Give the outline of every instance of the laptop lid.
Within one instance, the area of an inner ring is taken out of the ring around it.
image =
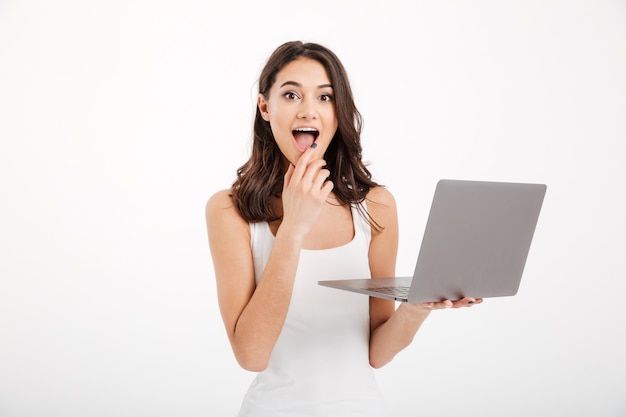
[[[545,184],[451,180],[444,179],[438,182],[436,188],[412,279],[403,278],[319,281],[323,285],[411,303],[460,299],[467,296],[481,298],[515,295],[518,291],[546,189]],[[407,284],[410,280],[409,296],[399,297],[391,294],[391,286]],[[371,287],[378,287],[374,292]]]

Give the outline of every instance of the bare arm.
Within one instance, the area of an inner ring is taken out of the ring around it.
[[[469,306],[480,303],[481,299],[466,298],[455,301],[446,300],[441,302],[413,304],[403,303],[395,310],[395,301],[386,300],[372,297],[370,301],[370,363],[372,367],[377,368],[382,367],[393,359],[396,354],[408,346],[413,340],[415,335],[432,310],[446,308]],[[378,188],[372,190],[368,196],[368,209],[372,216],[385,228],[380,232],[373,233],[369,253],[369,261],[372,278],[391,277],[395,276],[395,267],[398,244],[398,226],[396,205],[392,195],[384,189]]]
[[[206,204],[207,230],[217,283],[218,298],[222,317],[235,357],[244,369],[258,371],[266,368],[272,350],[283,326],[292,293],[294,280],[303,240],[319,215],[319,210],[333,187],[331,182],[324,182],[329,172],[322,169],[323,161],[310,161],[311,151],[307,151],[300,159],[296,167],[291,166],[286,176],[283,194],[283,220],[279,228],[266,266],[256,286],[255,282],[253,260],[250,245],[249,225],[239,214],[232,203],[227,190],[216,193]]]

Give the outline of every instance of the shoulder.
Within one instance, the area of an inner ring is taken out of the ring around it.
[[[225,189],[218,191],[211,196],[206,203],[206,207],[207,211],[211,210],[220,209],[226,209],[230,207],[234,207],[231,196],[231,192],[230,189]]]
[[[380,186],[376,186],[369,191],[366,197],[366,208],[373,221],[383,229],[396,229],[398,220],[397,215],[396,201],[392,193],[388,190]]]
[[[377,186],[370,189],[366,197],[366,199],[368,206],[372,206],[395,207],[395,199],[392,193],[387,189],[381,186]]]
[[[233,202],[230,189],[225,189],[216,192],[209,198],[204,209],[208,226],[212,223],[235,223],[243,225],[247,225],[247,223],[239,213]]]

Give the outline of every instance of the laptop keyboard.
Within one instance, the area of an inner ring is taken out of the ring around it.
[[[368,289],[373,291],[382,293],[397,297],[403,298],[407,298],[409,294],[410,286],[380,286],[382,287],[366,288],[363,289]]]

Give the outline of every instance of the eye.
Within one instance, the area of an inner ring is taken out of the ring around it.
[[[295,100],[299,98],[297,94],[295,92],[289,91],[291,92],[286,92],[283,96],[288,99],[291,100]]]
[[[329,102],[333,100],[333,98],[331,94],[322,94],[324,95],[320,96],[320,100],[324,102]]]

